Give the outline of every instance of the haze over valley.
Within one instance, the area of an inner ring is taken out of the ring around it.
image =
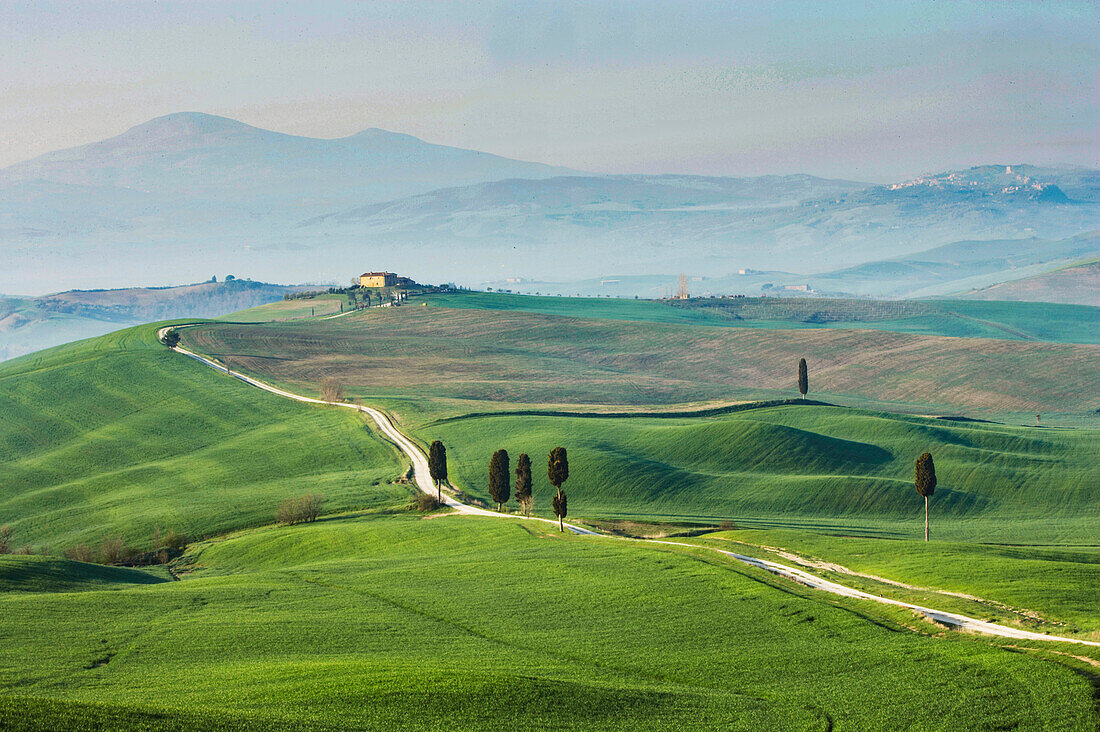
[[[967,240],[1058,240],[1100,229],[1100,172],[1083,168],[1047,168],[1008,163],[920,176],[886,185],[794,175],[737,178],[675,175],[596,175],[433,144],[405,135],[371,128],[350,137],[326,140],[274,133],[210,114],[179,113],[149,121],[108,140],[35,158],[0,170],[0,250],[4,263],[0,292],[26,295],[73,289],[178,284],[202,280],[217,272],[244,272],[256,279],[290,283],[340,282],[366,260],[395,271],[417,271],[423,279],[478,286],[497,279],[522,278],[559,282],[641,275],[725,277],[742,269],[779,270],[799,276],[825,274],[879,260],[918,259],[921,252]],[[1070,252],[1033,246],[1026,263],[1039,266],[1099,252],[1089,243]],[[939,284],[935,273],[891,288],[885,272],[879,294],[902,294]],[[992,273],[997,280],[1020,276],[1009,261]],[[862,295],[860,287],[836,281],[829,290]],[[618,294],[656,294],[640,288]]]

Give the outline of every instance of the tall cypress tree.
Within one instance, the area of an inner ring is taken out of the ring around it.
[[[548,477],[550,482],[557,490],[552,500],[552,504],[555,514],[559,519],[559,530],[564,532],[563,521],[567,514],[567,497],[561,487],[568,478],[569,474],[567,453],[565,447],[556,447],[550,452],[548,460]]]
[[[525,452],[518,456],[515,472],[515,497],[518,503],[523,507],[525,515],[529,516],[530,507],[533,495],[532,490],[532,481],[531,462],[529,457]]]
[[[925,541],[929,541],[929,499],[934,493],[937,481],[933,459],[930,453],[925,452],[916,460],[915,469],[915,486],[918,493],[925,499]]]
[[[489,492],[494,502],[498,502],[498,511],[502,511],[502,504],[509,499],[510,477],[509,456],[506,450],[499,449],[492,456],[489,468]]]
[[[803,400],[805,400],[808,390],[808,377],[807,364],[805,358],[800,358],[798,366],[798,387]]]
[[[438,440],[432,442],[429,449],[428,464],[430,477],[437,487],[437,500],[442,504],[441,491],[441,483],[447,479],[447,467],[446,450],[443,444]]]

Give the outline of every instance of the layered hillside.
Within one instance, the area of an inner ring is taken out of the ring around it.
[[[392,447],[374,439],[354,414],[312,408],[263,393],[168,350],[156,340],[154,326],[142,326],[23,357],[0,366],[0,525],[11,526],[14,545],[44,547],[57,551],[82,543],[94,544],[115,536],[139,548],[147,546],[156,528],[196,537],[274,521],[277,504],[286,497],[313,492],[325,495],[331,509],[374,506],[407,495],[407,489],[390,483],[405,470]]]

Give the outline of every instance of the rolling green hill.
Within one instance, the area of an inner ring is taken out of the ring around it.
[[[1100,379],[1100,346],[984,338],[959,338],[841,327],[793,328],[788,320],[760,321],[757,327],[705,327],[719,315],[695,308],[678,309],[656,302],[461,295],[426,298],[427,305],[379,308],[337,319],[251,325],[224,323],[184,331],[184,343],[263,378],[313,393],[324,378],[338,378],[349,394],[388,404],[411,425],[419,419],[412,411],[457,413],[515,408],[519,405],[601,405],[609,407],[741,401],[795,396],[795,368],[800,356],[809,361],[811,397],[854,406],[922,414],[956,414],[1033,423],[1038,413],[1046,424],[1096,424],[1100,398],[1093,387]],[[971,317],[986,321],[1012,309],[1012,304],[974,302]],[[1035,329],[1039,324],[1017,316],[1014,327]],[[558,307],[557,314],[529,312],[525,307]],[[1084,328],[1084,316],[1065,325]],[[681,322],[658,322],[657,317],[679,318]]]
[[[192,547],[178,566],[184,581],[106,592],[0,595],[0,723],[7,728],[280,729],[486,729],[548,727],[560,729],[767,729],[890,728],[900,720],[931,720],[950,729],[1045,729],[1053,718],[1067,730],[1092,730],[1098,720],[1089,679],[1022,649],[1014,653],[972,636],[935,637],[938,629],[905,613],[868,614],[869,608],[841,605],[728,560],[631,542],[562,536],[553,529],[482,518],[450,517],[427,521],[400,516],[334,520],[314,525],[256,530]],[[959,680],[948,693],[929,678]]]
[[[1099,720],[1089,647],[1072,647],[1057,656],[1037,641],[1001,643],[944,630],[905,611],[823,595],[703,550],[561,534],[551,525],[403,511],[409,489],[392,483],[405,464],[351,412],[286,401],[166,350],[145,325],[0,365],[0,523],[13,527],[13,543],[63,548],[115,535],[143,547],[156,527],[200,537],[168,568],[136,570],[37,556],[0,556],[0,728],[201,730],[414,728],[757,729],[889,728],[900,719],[933,720],[949,728],[1043,729],[1054,718],[1066,729],[1093,730]],[[549,392],[634,409],[647,405],[646,376],[674,402],[706,373],[730,359],[729,334],[774,337],[773,331],[406,305],[336,319],[254,325],[211,324],[183,331],[186,340],[234,365],[314,390],[325,376],[359,374],[348,390],[406,407],[418,440],[444,439],[455,484],[483,498],[488,455],[500,446],[535,458],[536,510],[546,515],[550,492],[541,466],[550,447],[562,443],[571,451],[570,518],[627,517],[709,523],[732,516],[740,527],[780,527],[880,537],[917,536],[921,504],[911,485],[912,457],[926,448],[935,453],[941,482],[933,501],[933,545],[909,551],[944,564],[942,575],[883,556],[882,539],[838,539],[835,555],[856,567],[1022,603],[1078,634],[1098,627],[1089,601],[1094,564],[1041,549],[1050,562],[1037,569],[1023,557],[982,555],[967,576],[966,547],[942,540],[1082,543],[1095,541],[1098,433],[910,417],[812,404],[665,417],[494,415],[459,417],[459,406],[542,409]],[[1089,346],[988,341],[1047,356],[1045,378],[1063,383],[1078,369]],[[290,527],[270,526],[279,499],[317,491],[329,499],[322,521]],[[797,336],[927,338],[869,331],[789,330],[782,335]],[[830,542],[800,530],[789,542],[815,555]],[[727,546],[759,537],[743,530],[694,540]],[[966,679],[946,694],[928,678]],[[1058,593],[1043,580],[1055,569],[1066,579]],[[1026,592],[1005,583],[1005,573],[1030,584]],[[682,346],[694,349],[687,359],[664,359]],[[1024,385],[1039,377],[1026,369],[1012,376]],[[454,397],[477,384],[478,400]]]
[[[353,414],[299,405],[256,390],[193,361],[171,353],[155,340],[155,326],[142,326],[16,359],[0,366],[0,523],[12,526],[13,544],[43,546],[56,550],[115,535],[143,547],[156,527],[198,537],[271,521],[280,499],[309,492],[323,493],[332,509],[375,506],[408,494],[406,488],[389,483],[404,471],[395,449],[365,434],[364,422]]]
[[[702,298],[672,301],[524,296],[498,293],[464,292],[430,296],[425,301],[430,305],[451,308],[534,313],[581,318],[773,329],[864,328],[928,335],[1093,344],[1100,344],[1100,308],[1039,302],[976,302],[968,300],[902,300],[830,299],[795,297]]]
[[[121,589],[169,581],[171,576],[161,568],[144,570],[71,561],[55,557],[39,555],[0,555],[0,593],[13,592],[61,592],[95,590]]]
[[[927,606],[957,611],[994,622],[1034,627],[1039,620],[1054,624],[1046,627],[1059,635],[1074,634],[1100,642],[1100,546],[1022,546],[934,541],[883,539],[804,531],[742,529],[704,535],[700,541],[722,548],[791,564],[793,553],[837,582]],[[849,571],[837,571],[836,564]]]
[[[712,522],[731,517],[744,526],[817,528],[868,536],[915,537],[923,527],[923,504],[913,487],[913,461],[926,450],[935,457],[939,484],[932,502],[933,534],[942,539],[1020,543],[1094,543],[1100,523],[1100,431],[1043,429],[909,417],[822,406],[786,406],[745,411],[712,418],[587,418],[540,416],[487,416],[443,421],[418,430],[423,439],[441,439],[448,447],[452,481],[469,494],[485,499],[488,458],[501,447],[513,455],[528,451],[535,465],[536,511],[549,515],[551,491],[542,466],[554,445],[566,445],[570,455],[569,503],[579,515]]]

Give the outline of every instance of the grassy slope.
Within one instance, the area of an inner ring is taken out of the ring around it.
[[[971,292],[965,296],[977,300],[1053,301],[1093,306],[1100,306],[1100,259],[1090,259],[1029,277],[1004,283],[1000,283]]]
[[[247,323],[292,320],[336,314],[341,311],[341,305],[347,306],[347,299],[344,295],[324,294],[308,299],[303,298],[274,302],[221,316],[218,320]]]
[[[898,587],[874,581],[865,582],[846,573],[836,573],[829,577],[843,583],[941,609],[954,609],[1000,623],[1034,626],[1032,613],[1055,624],[1046,626],[1048,632],[1100,640],[1100,546],[1071,548],[1006,546],[936,541],[874,539],[788,530],[736,530],[706,535],[706,543],[791,564],[790,558],[756,550],[763,548],[780,548],[812,561],[836,563],[849,570],[913,586],[971,595],[995,604],[983,606],[965,598],[953,598],[939,593]]]
[[[827,300],[812,298],[749,298],[742,300],[721,300],[703,299],[670,304],[657,301],[602,298],[561,298],[473,292],[431,296],[428,300],[432,305],[453,308],[536,313],[558,316],[640,321],[655,323],[697,324],[760,329],[868,328],[917,334],[956,337],[973,337],[1072,343],[1100,344],[1100,308],[1039,302],[981,302],[965,300],[891,301],[852,300]],[[892,307],[903,312],[897,316],[868,313]],[[729,316],[746,307],[755,312],[739,320]],[[823,312],[836,320],[817,322],[812,317]]]
[[[195,536],[271,521],[278,501],[288,496],[317,491],[329,498],[329,508],[369,507],[407,493],[405,489],[388,483],[403,471],[395,449],[364,434],[363,422],[354,414],[299,405],[261,392],[168,351],[156,342],[154,326],[142,326],[18,359],[0,366],[0,525],[11,524],[14,545],[43,544],[55,549],[116,534],[141,545],[157,526]]]
[[[108,566],[72,561],[49,556],[31,555],[0,555],[0,592],[57,592],[83,590],[119,589],[168,581],[171,576],[162,568],[139,569]]]
[[[1055,719],[1063,729],[1093,729],[1098,720],[1089,681],[1065,668],[967,636],[932,637],[899,630],[896,621],[917,622],[898,613],[870,623],[862,610],[844,608],[734,564],[627,542],[562,536],[551,529],[473,518],[382,517],[258,531],[191,548],[192,576],[180,582],[121,591],[0,596],[0,719],[15,726],[32,719],[61,730],[97,719],[118,727],[217,729],[398,727],[427,729],[580,728],[678,729],[979,728],[1044,729]],[[927,679],[952,680],[950,692]]]
[[[829,327],[860,327],[906,333],[968,338],[984,338],[1062,343],[1100,344],[1100,308],[1077,305],[1047,303],[987,302],[957,300],[925,301],[934,312],[924,316],[877,321],[830,324]]]
[[[975,541],[1092,543],[1100,522],[1100,464],[1094,459],[1100,449],[1100,432],[1093,430],[1049,430],[860,412],[842,408],[792,406],[745,411],[717,418],[596,418],[493,416],[443,422],[420,430],[423,439],[441,439],[448,447],[451,480],[472,495],[485,499],[488,458],[496,448],[529,453],[536,467],[536,505],[543,515],[550,511],[550,493],[543,466],[550,448],[562,444],[569,450],[571,470],[568,488],[574,515],[689,520],[732,518],[750,525],[816,527],[864,535],[915,536],[921,528],[923,504],[912,487],[913,460],[928,449],[935,457],[939,482],[933,502],[933,529],[937,537]]]
[[[342,381],[350,393],[374,400],[452,400],[451,413],[528,404],[640,405],[775,398],[793,396],[798,357],[809,360],[811,394],[824,400],[882,409],[1032,421],[1036,413],[1069,423],[1093,423],[1100,400],[1092,386],[1100,380],[1100,346],[936,337],[868,330],[812,329],[776,331],[549,315],[536,313],[412,306],[379,309],[334,320],[247,326],[220,324],[184,332],[184,342],[273,381],[309,391],[329,375]],[[689,313],[651,302],[562,300],[559,305],[579,311],[585,307],[627,306]]]

